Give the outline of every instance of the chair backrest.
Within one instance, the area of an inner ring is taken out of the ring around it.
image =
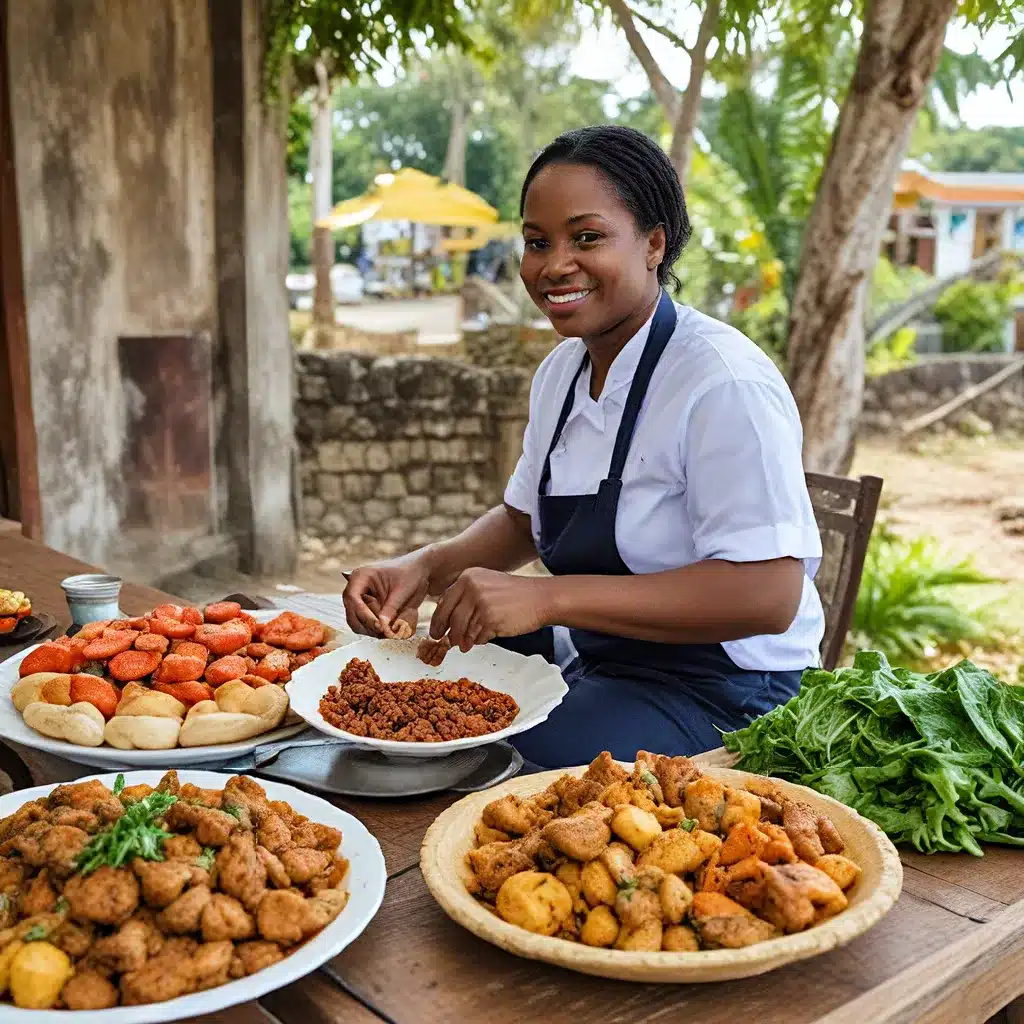
[[[846,636],[852,620],[869,540],[877,512],[883,481],[878,477],[864,476],[857,479],[807,472],[806,481],[822,539],[823,557],[815,581],[825,612],[825,631],[821,647],[822,665],[828,669],[834,668],[841,657]]]

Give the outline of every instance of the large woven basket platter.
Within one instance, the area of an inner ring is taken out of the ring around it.
[[[890,910],[902,890],[902,867],[895,846],[875,824],[837,801],[800,786],[778,780],[781,790],[830,816],[846,844],[845,854],[861,866],[863,873],[849,896],[850,904],[842,913],[808,930],[735,950],[724,949],[693,952],[628,952],[595,948],[558,938],[537,935],[510,924],[485,909],[465,889],[471,874],[465,857],[474,844],[474,827],[487,803],[511,793],[525,798],[542,790],[563,774],[583,775],[586,766],[519,777],[494,788],[465,797],[440,814],[427,831],[421,849],[421,868],[428,888],[439,904],[453,920],[484,940],[520,957],[543,961],[587,974],[629,981],[657,983],[684,983],[721,981],[763,974],[789,963],[822,954],[843,945],[870,929]],[[733,787],[743,788],[748,773],[702,764],[703,773]]]

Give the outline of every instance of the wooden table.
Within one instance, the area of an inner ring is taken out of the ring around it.
[[[1024,1024],[1024,1014],[1013,1003],[1024,991],[1024,852],[991,846],[984,858],[903,852],[904,891],[892,912],[868,933],[840,950],[750,980],[706,985],[678,986],[640,985],[592,978],[511,956],[483,942],[450,921],[429,896],[418,866],[420,841],[435,816],[457,798],[453,794],[391,802],[336,798],[332,801],[362,820],[379,840],[387,862],[388,880],[384,904],[366,931],[348,950],[308,978],[253,1002],[201,1019],[212,1024],[369,1024],[380,1020],[402,1024],[447,1024],[451,1022],[605,1024],[685,1021],[762,1024],[979,1024],[991,1018],[1006,1024]],[[0,585],[29,591],[36,608],[68,621],[59,579],[91,568],[29,541],[0,539]],[[135,615],[170,597],[148,588],[125,586],[122,607]],[[26,758],[40,782],[48,781],[46,765],[30,753]]]

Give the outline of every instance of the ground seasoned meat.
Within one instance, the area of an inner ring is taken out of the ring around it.
[[[425,679],[407,682],[382,683],[369,661],[352,659],[341,673],[338,685],[330,687],[320,702],[320,711],[326,721],[335,727],[356,735],[382,739],[418,742],[439,742],[495,732],[511,724],[520,710],[511,695],[491,690],[467,679],[451,681]]]

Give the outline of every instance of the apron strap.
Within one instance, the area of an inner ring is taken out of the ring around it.
[[[609,480],[621,480],[622,474],[641,408],[656,366],[675,330],[677,322],[677,313],[673,302],[666,291],[662,290],[649,335],[632,381],[616,436],[608,476]]]
[[[580,365],[572,379],[563,403],[544,461],[538,489],[539,496],[545,496],[551,476],[551,469],[550,465],[551,455],[561,435],[563,429],[573,408],[576,388],[579,378],[589,362],[589,354],[585,351]]]

